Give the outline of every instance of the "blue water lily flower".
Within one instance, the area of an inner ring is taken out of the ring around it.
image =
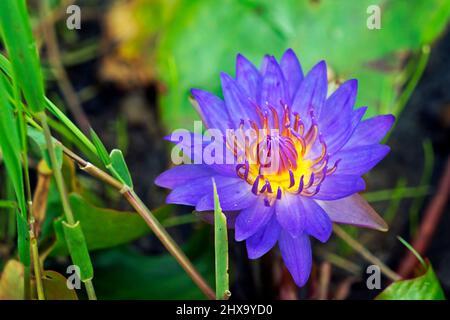
[[[197,211],[211,211],[214,207],[212,177],[215,180],[222,209],[230,215],[229,224],[234,225],[236,241],[245,241],[249,258],[256,259],[268,252],[277,242],[284,261],[296,284],[303,287],[310,275],[312,260],[310,237],[326,243],[332,232],[332,222],[348,224],[386,231],[387,225],[383,220],[358,193],[365,189],[365,183],[361,176],[365,174],[387,155],[389,147],[380,143],[395,121],[393,115],[382,115],[362,120],[366,107],[354,109],[357,92],[357,80],[349,80],[343,83],[333,92],[328,92],[327,67],[324,61],[319,62],[305,76],[294,52],[290,49],[284,53],[279,63],[273,56],[265,56],[259,70],[242,55],[237,56],[235,79],[222,72],[221,79],[224,100],[204,90],[194,89],[191,92],[197,103],[199,112],[206,128],[220,130],[224,139],[215,139],[213,143],[223,143],[225,156],[235,159],[234,163],[215,163],[185,164],[176,166],[161,174],[155,181],[158,186],[173,189],[165,201],[171,203],[195,206]],[[181,143],[188,158],[195,158],[207,148],[208,143],[201,142],[198,148],[196,134],[192,134],[192,138]],[[244,130],[253,130],[253,141],[236,139]],[[180,144],[179,140],[169,137],[172,142]]]

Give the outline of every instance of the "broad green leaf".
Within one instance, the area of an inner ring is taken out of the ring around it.
[[[135,240],[151,232],[148,226],[139,215],[133,212],[123,212],[110,209],[105,209],[96,207],[88,203],[79,194],[70,194],[70,203],[76,219],[82,224],[87,245],[90,250],[102,249],[115,246]],[[62,231],[62,218],[55,220],[54,225],[57,241],[51,255],[67,255],[67,250]],[[152,212],[161,220],[167,217],[174,208],[171,206],[166,206]]]
[[[149,255],[141,253],[131,248],[121,247],[98,252],[94,257],[94,262],[96,273],[95,286],[99,299],[205,299],[204,295],[176,262],[173,257],[166,253]],[[204,224],[202,229],[196,231],[195,235],[182,248],[199,272],[206,277],[207,281],[211,283],[214,281],[213,247],[208,239],[210,235],[210,227]]]
[[[34,141],[41,151],[42,157],[46,162],[49,167],[50,168],[51,168],[51,164],[50,157],[49,157],[47,144],[43,133],[40,131],[32,127],[28,127],[27,132],[28,136]],[[59,168],[63,167],[62,166],[63,158],[63,151],[61,146],[58,142],[57,144],[54,138],[52,139],[57,160]]]
[[[426,269],[422,275],[412,279],[396,281],[389,286],[380,294],[375,298],[378,300],[446,300],[442,288],[430,263],[428,261]]]
[[[214,197],[214,218],[215,242],[214,240],[215,248],[215,265],[216,287],[216,299],[220,300],[229,298],[230,294],[229,287],[228,262],[228,246],[227,223],[226,218],[222,211],[220,204],[219,197],[217,193],[217,188],[214,180],[213,179]]]
[[[0,29],[3,41],[8,52],[12,65],[15,77],[16,77],[30,109],[35,112],[43,111],[45,106],[44,97],[44,86],[36,45],[33,38],[30,25],[30,20],[27,12],[25,0],[2,0],[0,3]]]
[[[242,53],[258,66],[264,54],[272,54],[279,58],[283,51],[290,47],[296,50],[305,72],[321,59],[325,60],[337,79],[358,78],[359,84],[357,106],[370,106],[366,116],[390,112],[401,112],[397,105],[398,94],[416,69],[416,63],[410,68],[403,67],[406,54],[419,52],[423,46],[429,44],[444,30],[450,15],[450,2],[445,0],[418,0],[406,1],[384,0],[338,1],[299,1],[295,0],[273,1],[242,1],[228,0],[222,1],[219,9],[214,1],[202,0],[196,1],[180,0],[165,29],[161,32],[158,45],[156,62],[160,78],[167,87],[160,99],[160,113],[165,126],[169,131],[179,128],[192,129],[192,121],[200,119],[188,101],[190,87],[200,88],[221,95],[219,75],[221,71],[234,75],[236,53]],[[381,9],[381,30],[370,30],[366,25],[370,15],[366,9],[371,5],[378,5]]]
[[[43,272],[42,279],[44,290],[44,295],[46,300],[78,300],[77,294],[75,289],[69,289],[67,285],[67,279],[61,274],[55,271],[47,270]],[[35,294],[36,292],[35,287],[33,287],[32,293]],[[37,299],[37,296],[32,298]],[[35,282],[32,283],[35,285]]]
[[[2,272],[0,280],[0,300],[23,300],[24,296],[24,268],[23,264],[16,260],[10,259],[6,264]]]
[[[113,149],[110,154],[111,165],[114,170],[114,171],[118,176],[117,178],[121,177],[120,178],[125,184],[131,188],[133,188],[133,184],[131,176],[123,155],[122,151],[117,149]]]

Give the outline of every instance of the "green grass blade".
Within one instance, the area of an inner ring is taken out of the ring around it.
[[[21,262],[27,267],[30,265],[30,250],[28,238],[28,231],[26,217],[27,208],[26,203],[26,198],[21,159],[21,142],[18,127],[18,122],[15,120],[13,107],[9,102],[7,90],[4,82],[0,81],[0,147],[2,151],[3,159],[10,180],[13,186],[17,201],[19,210],[17,216],[18,246],[19,254]]]
[[[111,160],[106,148],[99,137],[98,136],[92,128],[90,132],[92,140],[96,149],[96,153],[99,157],[103,164],[107,167],[111,164]]]
[[[44,96],[45,97],[43,79],[40,67],[36,45],[33,38],[25,1],[23,0],[2,0],[0,3],[0,27],[3,41],[8,52],[12,65],[13,72],[22,91],[29,107],[32,111],[37,112],[44,110],[45,105]]]
[[[228,258],[228,247],[227,224],[226,218],[222,211],[220,204],[216,185],[213,178],[214,198],[214,216],[215,244],[215,262],[216,284],[216,298],[219,300],[228,299],[231,294],[229,290]]]
[[[94,154],[98,154],[96,148],[94,145],[81,131],[52,101],[45,97],[45,107],[74,134],[86,148]]]
[[[16,193],[20,210],[25,214],[26,210],[26,204],[24,191],[23,176],[22,168],[20,158],[21,151],[20,147],[21,143],[17,126],[17,122],[14,116],[13,106],[9,102],[7,94],[7,90],[4,83],[0,81],[0,146],[2,150],[3,158],[9,177],[10,177]]]

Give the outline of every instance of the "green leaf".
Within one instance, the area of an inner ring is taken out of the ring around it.
[[[94,145],[70,119],[51,101],[46,97],[45,100],[46,105],[46,109],[50,111],[62,124],[67,127],[67,128],[88,150],[94,154],[96,154],[96,148]]]
[[[14,115],[14,108],[9,102],[4,84],[0,81],[0,146],[2,151],[3,159],[9,175],[12,181],[18,200],[19,206],[24,215],[26,211],[26,205],[23,181],[23,175],[21,163],[21,145],[19,136],[19,132],[16,119]]]
[[[0,69],[10,78],[11,78],[14,76],[12,75],[13,71],[11,65],[9,61],[4,55],[0,53]]]
[[[18,249],[20,261],[27,267],[30,266],[31,261],[30,260],[30,249],[29,228],[28,223],[24,215],[16,211],[16,217],[17,229],[18,239],[17,237],[18,245]]]
[[[41,151],[42,157],[46,162],[50,169],[52,168],[47,145],[43,132],[40,131],[32,127],[28,127],[27,132],[28,136],[34,141]],[[56,142],[56,139],[52,138],[58,164],[59,169],[61,169],[63,161],[63,150],[60,144]]]
[[[83,281],[91,280],[93,277],[93,269],[85,239],[81,226],[80,221],[78,221],[74,224],[70,225],[64,221],[62,221],[62,225],[66,242],[73,264],[78,266],[80,269],[80,279]]]
[[[369,105],[367,116],[390,112],[401,112],[396,106],[399,93],[418,65],[413,63],[412,68],[404,68],[405,53],[418,53],[424,45],[430,44],[444,30],[450,15],[450,2],[446,0],[413,1],[380,0],[342,1],[300,1],[296,0],[278,1],[239,1],[223,0],[218,11],[215,1],[201,0],[197,1],[181,0],[161,33],[157,49],[156,62],[159,76],[168,88],[160,99],[160,114],[168,131],[180,128],[192,129],[192,121],[200,119],[188,101],[190,87],[200,88],[221,95],[219,72],[223,71],[234,75],[236,53],[242,53],[258,66],[264,54],[272,54],[280,58],[283,51],[290,47],[296,51],[305,72],[324,58],[338,79],[357,78],[359,85],[357,106]],[[371,30],[367,28],[368,5],[379,5],[381,9],[381,30]]]
[[[182,299],[205,299],[204,295],[176,262],[172,256],[166,253],[150,255],[141,253],[132,248],[120,247],[98,252],[94,257],[94,263],[96,272],[95,287],[99,299]],[[210,227],[204,224],[202,229],[197,230],[194,236],[182,248],[197,269],[210,283],[214,281],[214,268],[211,243],[208,239],[210,235]]]
[[[69,198],[71,206],[73,210],[75,218],[83,225],[83,229],[88,249],[93,250],[102,249],[111,247],[130,242],[150,233],[151,231],[142,218],[137,214],[133,212],[123,212],[110,209],[105,209],[96,207],[88,203],[79,194],[71,194]],[[54,225],[57,241],[52,251],[52,255],[67,255],[67,250],[62,231],[62,218],[55,220]],[[161,220],[165,218],[173,211],[173,206],[165,206],[152,212]]]
[[[90,132],[92,140],[95,146],[97,152],[96,153],[102,162],[106,167],[110,165],[111,164],[111,160],[105,147],[101,140],[93,129],[90,129]]]
[[[4,83],[0,81],[0,147],[7,172],[13,186],[18,204],[17,223],[19,256],[22,263],[26,266],[30,266],[30,252],[27,223],[25,218],[27,210],[25,193],[24,188],[23,175],[21,159],[21,142],[19,134],[18,123],[14,115],[14,110],[7,97],[7,92],[5,88]]]
[[[0,27],[4,44],[8,52],[12,65],[15,76],[22,90],[29,107],[32,111],[37,112],[44,110],[45,105],[44,98],[44,85],[38,57],[36,45],[33,38],[25,1],[23,0],[2,0],[0,3]]]
[[[133,184],[131,176],[123,155],[122,151],[117,149],[113,149],[110,154],[111,165],[114,170],[114,173],[118,176],[115,178],[121,178],[119,179],[128,186],[128,187],[133,188]]]
[[[433,269],[430,263],[428,261],[426,271],[420,276],[412,279],[396,281],[389,286],[380,294],[375,298],[378,300],[445,300],[444,293]]]
[[[213,178],[214,198],[214,219],[215,241],[214,240],[215,248],[215,265],[216,287],[216,299],[220,300],[229,298],[231,294],[229,290],[228,260],[228,246],[227,223],[226,218],[222,211],[220,204],[219,197],[217,193],[217,187]]]

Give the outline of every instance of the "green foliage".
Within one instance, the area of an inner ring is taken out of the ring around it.
[[[131,176],[123,155],[122,151],[117,149],[113,149],[109,155],[111,163],[111,166],[116,174],[124,184],[125,183],[128,187],[133,188],[133,184]]]
[[[23,175],[21,161],[21,146],[17,124],[14,114],[14,108],[7,97],[7,92],[4,84],[0,82],[0,145],[2,152],[4,162],[12,181],[19,205],[19,207],[24,215],[26,212],[25,197],[23,179]]]
[[[45,138],[42,132],[34,128],[30,127],[27,130],[28,137],[39,147],[42,157],[46,162],[50,169],[52,168],[47,145]],[[61,145],[57,143],[55,139],[52,139],[57,160],[59,169],[63,168],[62,167],[63,157],[63,151]]]
[[[7,96],[7,93],[4,82],[0,82],[0,147],[2,151],[3,160],[5,164],[8,175],[12,183],[18,204],[17,219],[18,243],[19,256],[22,263],[26,266],[30,266],[30,246],[28,236],[28,230],[26,218],[27,210],[21,158],[21,141],[18,128],[18,123],[14,115],[14,109]]]
[[[412,279],[396,281],[384,290],[381,294],[377,296],[376,300],[445,300],[444,293],[430,263],[428,261],[425,271],[422,275]]]
[[[415,52],[435,39],[445,27],[450,15],[450,3],[444,0],[420,1],[370,0],[341,2],[337,1],[242,1],[228,0],[222,1],[219,9],[214,1],[202,0],[198,1],[180,0],[169,21],[167,28],[162,32],[157,50],[157,65],[160,77],[167,86],[167,94],[160,99],[160,107],[162,118],[167,129],[171,130],[182,127],[190,129],[193,120],[198,119],[195,111],[188,102],[189,89],[194,87],[220,94],[219,71],[234,74],[235,54],[242,53],[258,66],[265,52],[279,57],[286,48],[292,47],[300,58],[304,71],[308,71],[319,60],[324,59],[339,79],[357,78],[359,82],[359,91],[357,105],[369,105],[368,115],[402,111],[396,106],[397,92],[415,71],[415,66],[409,70],[402,68],[403,58],[407,52]],[[367,29],[368,5],[379,5],[381,9],[381,30]]]
[[[103,143],[99,137],[93,129],[90,129],[90,134],[98,156],[104,165],[104,166],[108,167],[111,163],[111,160],[109,156],[106,148]]]
[[[95,207],[87,202],[79,194],[70,194],[70,203],[75,215],[75,219],[83,225],[83,229],[88,249],[93,250],[102,249],[111,247],[130,242],[150,233],[151,231],[139,215],[133,212],[123,212],[115,210]],[[57,241],[52,251],[52,255],[67,255],[65,239],[62,232],[62,218],[54,221],[54,228],[56,233]],[[174,206],[165,206],[153,212],[158,219],[164,219],[168,217]]]
[[[73,264],[78,266],[80,269],[80,278],[82,281],[91,280],[93,277],[93,269],[85,239],[81,226],[80,222],[78,220],[75,224],[71,225],[62,220],[62,224],[64,235],[67,245]]]
[[[215,247],[215,264],[216,286],[216,299],[221,300],[230,297],[229,285],[228,264],[228,246],[227,223],[226,217],[223,213],[220,204],[219,197],[217,193],[217,188],[214,180],[213,179],[214,197],[214,229],[215,239],[214,243]]]
[[[146,255],[130,248],[121,247],[97,253],[93,258],[96,268],[96,277],[95,282],[97,293],[100,299],[205,299],[204,295],[168,253]],[[214,268],[212,252],[213,248],[209,239],[209,226],[196,231],[195,235],[182,247],[200,273],[210,282],[214,282]]]
[[[37,112],[44,110],[44,86],[36,47],[31,30],[29,18],[27,12],[25,0],[4,0],[0,2],[0,25],[3,41],[7,49],[12,65],[15,77],[25,97],[29,107],[32,111]]]

